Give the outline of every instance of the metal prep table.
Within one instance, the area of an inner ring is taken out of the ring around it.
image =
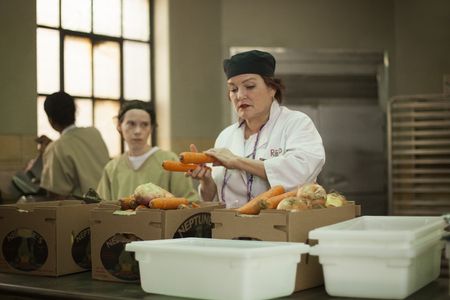
[[[165,300],[182,298],[145,293],[141,288],[140,284],[134,283],[122,283],[93,280],[89,271],[81,273],[57,277],[46,277],[0,273],[0,298],[21,300],[32,299],[138,299]],[[408,297],[407,300],[439,300],[450,299],[449,284],[449,278],[440,278]],[[341,298],[328,296],[323,286],[314,288],[298,292],[282,299],[314,300],[335,299],[341,299],[350,300],[353,298]],[[201,288],[200,282],[198,287]]]

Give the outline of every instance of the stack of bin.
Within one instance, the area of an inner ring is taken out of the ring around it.
[[[333,296],[355,297],[389,299],[403,299],[439,277],[441,253],[443,248],[442,237],[445,223],[442,217],[402,216],[365,216],[332,225],[323,227],[310,231],[309,238],[318,240],[318,245],[311,248],[310,254],[319,256],[319,260],[323,267],[326,292]]]

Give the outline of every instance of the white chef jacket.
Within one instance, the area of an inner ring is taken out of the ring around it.
[[[225,203],[227,207],[240,207],[248,201],[247,193],[250,189],[251,198],[263,192],[276,185],[282,185],[288,191],[306,183],[314,182],[321,170],[325,162],[325,152],[321,138],[311,119],[305,113],[294,111],[282,106],[274,99],[271,107],[269,119],[260,131],[256,150],[255,159],[263,161],[268,180],[253,175],[252,185],[247,185],[250,175],[246,171],[226,169],[220,165],[212,168],[212,176],[217,186],[217,193],[220,201]],[[216,139],[215,148],[227,148],[236,155],[244,157],[251,158],[259,134],[255,134],[244,140],[245,123],[237,122],[223,130]]]

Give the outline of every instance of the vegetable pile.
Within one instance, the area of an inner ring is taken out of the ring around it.
[[[185,198],[176,197],[172,194],[164,189],[152,183],[147,183],[138,186],[135,190],[133,194],[122,198],[118,200],[122,210],[133,210],[143,208],[170,209],[176,209],[195,208],[200,206],[197,203],[191,202]]]
[[[275,186],[265,192],[258,195],[236,210],[241,214],[247,214],[254,215],[259,214],[262,209],[274,209],[292,211],[303,211],[311,209],[317,209],[331,207],[339,207],[347,204],[348,202],[344,196],[336,192],[326,193],[325,189],[320,185],[316,183],[312,183],[310,184],[306,184],[295,190],[286,192],[281,185]]]

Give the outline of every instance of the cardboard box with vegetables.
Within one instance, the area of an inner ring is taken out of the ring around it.
[[[92,278],[100,280],[130,282],[139,282],[139,269],[133,253],[125,251],[125,245],[131,241],[196,237],[211,238],[211,211],[219,205],[215,203],[190,202],[186,199],[176,197],[160,187],[150,183],[148,183],[137,187],[134,193],[115,202],[102,203],[91,212],[92,256]]]
[[[245,205],[237,209],[215,209],[211,215],[213,225],[212,237],[222,239],[247,239],[267,241],[281,241],[314,244],[313,241],[308,240],[308,233],[312,229],[336,223],[353,218],[359,214],[359,207],[352,202],[346,200],[344,196],[337,193],[327,193],[323,187],[317,184],[307,184],[294,191],[287,192],[280,186],[276,186],[252,199]],[[295,289],[296,291],[318,286],[323,284],[323,273],[317,257],[305,254],[298,265]]]

